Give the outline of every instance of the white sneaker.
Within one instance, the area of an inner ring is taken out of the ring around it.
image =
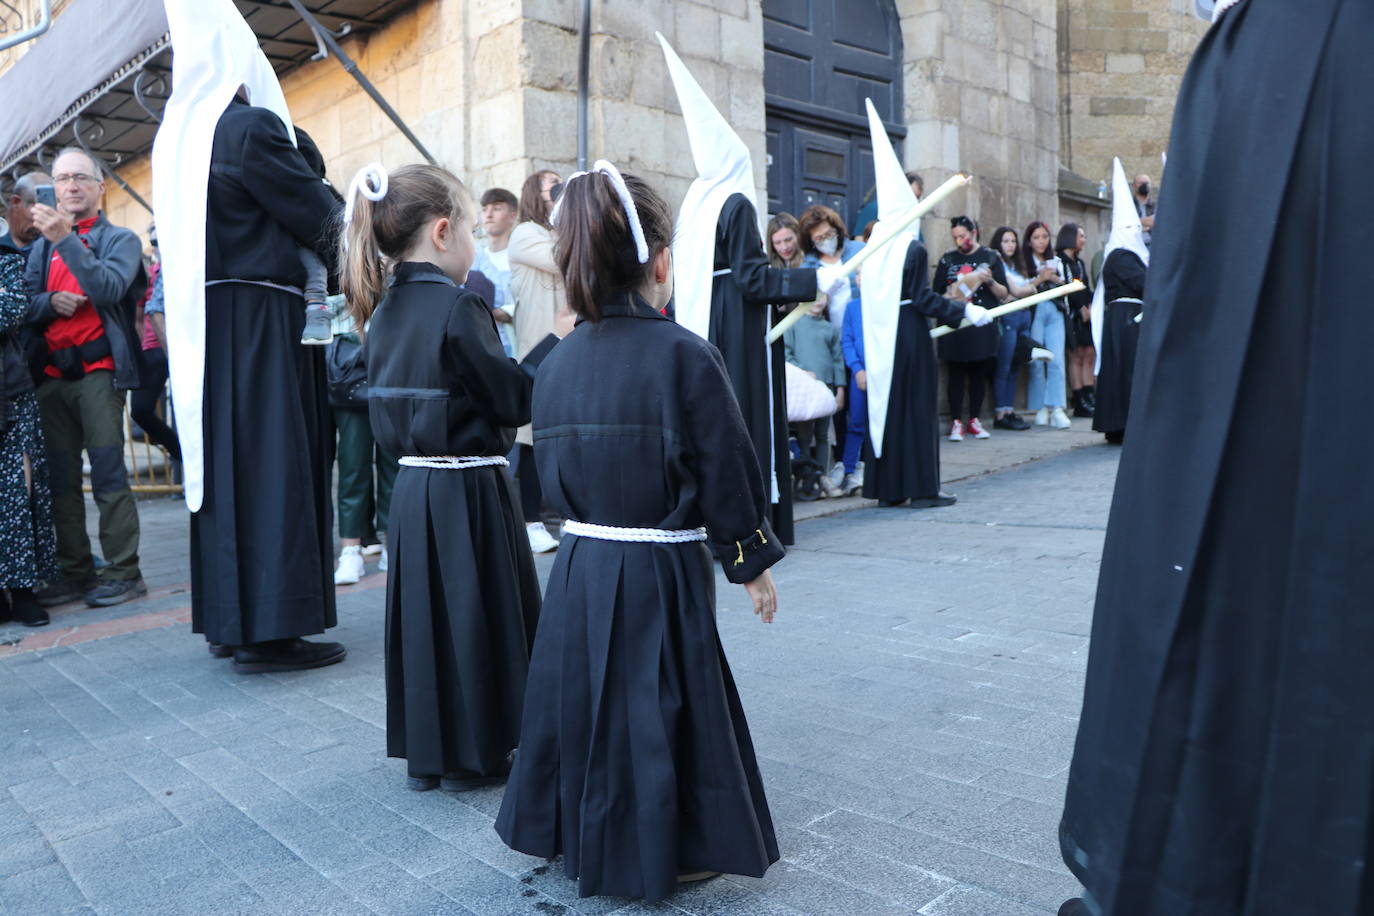
[[[851,496],[862,491],[863,482],[861,470],[853,474],[847,474],[843,479],[840,488],[841,494],[845,496]]]
[[[378,568],[378,572],[386,572],[389,568],[389,556],[387,551],[384,547],[381,552]]]
[[[1068,429],[1072,426],[1071,421],[1062,407],[1054,407],[1052,413],[1051,426],[1056,429]]]
[[[1052,362],[1054,359],[1054,354],[1050,350],[1038,347],[1032,347],[1030,359],[1034,361]]]
[[[532,553],[539,554],[555,550],[558,546],[558,542],[550,533],[542,522],[532,522],[527,524],[527,533]]]
[[[827,478],[834,488],[839,488],[844,476],[844,467],[842,462],[836,462],[829,472]]]
[[[963,440],[963,425],[960,420],[956,419],[952,422],[948,440],[957,442]]]
[[[985,429],[978,418],[975,417],[970,419],[967,429],[970,434],[976,439],[986,439],[990,438],[990,434]]]
[[[1044,426],[1049,425],[1050,419],[1050,413],[1049,408],[1043,407],[1036,412],[1035,416],[1034,425],[1039,426]]]
[[[356,544],[343,547],[334,576],[334,584],[339,585],[348,585],[357,584],[364,574],[364,561],[361,547]]]
[[[837,498],[843,495],[841,488],[832,481],[830,477],[826,476],[821,479],[821,487],[823,498]]]
[[[382,553],[384,549],[383,544],[379,543],[366,544],[361,547],[362,556],[367,557],[376,556]]]

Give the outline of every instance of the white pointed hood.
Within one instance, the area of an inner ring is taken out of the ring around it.
[[[720,212],[726,200],[735,193],[745,195],[757,207],[751,157],[746,145],[716,108],[664,37],[657,33],[682,112],[698,177],[690,187],[680,207],[673,246],[676,320],[704,339],[709,333],[716,227]]]
[[[881,457],[893,371],[904,265],[910,242],[916,238],[914,230],[909,230],[870,256],[863,267],[861,295],[870,438],[875,457]],[[866,100],[876,180],[875,184],[879,218],[873,237],[884,236],[888,227],[899,217],[917,205],[917,199],[871,99]]]
[[[1103,262],[1105,274],[1106,259],[1118,248],[1124,248],[1134,253],[1148,266],[1150,254],[1144,240],[1142,224],[1132,191],[1119,158],[1114,158],[1113,173],[1113,203],[1112,230],[1105,247]],[[1105,285],[1099,276],[1091,310],[1091,328],[1097,355],[1095,373],[1100,373],[1102,353],[1102,335],[1105,318]]]
[[[279,82],[256,37],[231,0],[164,0],[173,49],[173,91],[165,109],[152,152],[154,208],[161,246],[171,384],[179,436],[183,452],[186,502],[191,512],[200,509],[203,493],[202,406],[205,352],[205,272],[207,197],[211,149],[216,125],[241,85],[247,88],[250,103],[273,111],[281,118],[294,143],[295,134]]]

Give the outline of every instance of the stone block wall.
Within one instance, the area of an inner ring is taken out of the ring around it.
[[[1191,14],[1193,3],[1182,0],[1057,0],[1061,151],[1062,163],[1072,171],[1091,179],[1109,178],[1112,156],[1120,156],[1128,176],[1143,172],[1159,180],[1162,154],[1167,148],[1175,100],[1187,63],[1208,25]]]

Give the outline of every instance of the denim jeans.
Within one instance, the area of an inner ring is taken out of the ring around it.
[[[847,433],[844,440],[843,463],[846,475],[855,473],[869,429],[866,390],[862,389],[851,379],[848,389],[848,420]]]
[[[1065,319],[1055,302],[1042,302],[1035,307],[1035,313],[1030,334],[1055,355],[1051,362],[1032,361],[1029,366],[1028,409],[1035,412],[1042,407],[1066,407],[1065,368]]]
[[[1000,320],[1002,329],[994,379],[994,401],[996,411],[1013,411],[1016,391],[1016,374],[1012,366],[1013,357],[1019,335],[1030,330],[1032,322],[1031,310],[1023,310],[1003,316]]]

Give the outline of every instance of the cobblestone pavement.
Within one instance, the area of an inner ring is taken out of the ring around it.
[[[10,645],[0,665],[0,907],[4,914],[282,914],[919,913],[929,916],[1015,916],[1050,913],[1077,887],[1057,858],[1056,823],[1079,703],[1091,606],[1117,452],[1099,445],[962,482],[956,507],[927,511],[862,508],[805,522],[791,556],[776,569],[782,607],[778,623],[765,628],[750,615],[743,590],[720,582],[720,626],[757,746],[784,858],[761,880],[727,877],[695,885],[655,908],[616,898],[579,899],[560,867],[508,851],[491,830],[500,788],[454,796],[406,790],[403,762],[385,759],[381,574],[340,592],[340,627],[330,633],[351,650],[346,663],[314,672],[237,677],[188,631],[184,570],[163,550],[164,569],[145,566],[153,593],[131,611],[68,611],[51,628],[78,642]],[[145,543],[184,531],[184,514],[145,511]],[[0,626],[0,642],[20,634]]]

